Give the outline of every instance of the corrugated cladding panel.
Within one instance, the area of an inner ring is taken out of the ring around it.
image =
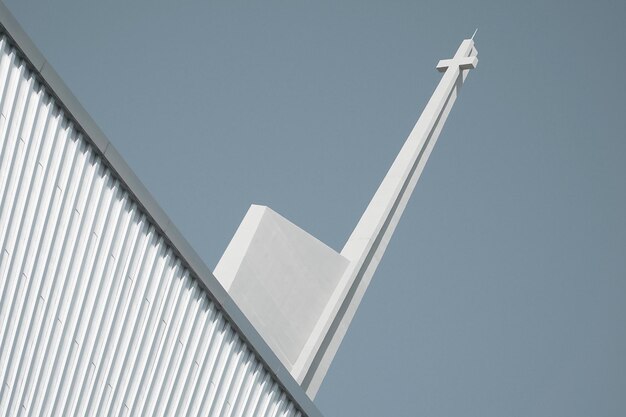
[[[301,416],[297,408],[190,273],[92,147],[31,73],[5,36],[0,37],[0,390],[0,416]]]

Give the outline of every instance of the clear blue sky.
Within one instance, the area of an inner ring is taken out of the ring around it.
[[[9,8],[207,264],[214,267],[250,203],[266,204],[337,250],[341,248],[441,76],[433,68],[439,59],[451,57],[461,40],[478,27],[479,68],[471,73],[403,218],[316,401],[326,417],[378,416],[575,417],[626,416],[626,75],[626,3],[622,1],[327,1],[203,2],[108,1],[104,2],[5,0]]]

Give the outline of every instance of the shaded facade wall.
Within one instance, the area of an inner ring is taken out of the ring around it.
[[[1,36],[0,45],[0,416],[92,415],[97,416],[300,416],[301,413],[197,282],[100,158],[98,152],[85,140],[23,62],[6,36]]]

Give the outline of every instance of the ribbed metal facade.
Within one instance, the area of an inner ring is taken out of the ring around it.
[[[6,36],[0,37],[0,390],[0,416],[300,416],[298,409],[190,272],[108,167],[96,149],[81,134],[61,108],[29,70]]]

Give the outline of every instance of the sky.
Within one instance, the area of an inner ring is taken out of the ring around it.
[[[521,417],[626,416],[626,75],[626,1],[609,1],[307,1],[69,1],[5,0],[6,5],[209,267],[215,265],[251,203],[267,205],[336,250],[341,249],[441,77],[434,68],[439,59],[451,58],[460,42],[478,28],[479,65],[469,75],[394,236],[315,401],[324,416]]]

